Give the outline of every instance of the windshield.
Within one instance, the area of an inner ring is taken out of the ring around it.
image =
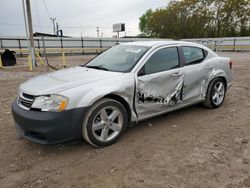
[[[149,47],[144,46],[126,45],[118,45],[109,49],[98,56],[89,62],[86,66],[86,67],[99,69],[109,71],[124,72],[128,72],[132,70],[132,69],[136,64],[149,48]]]

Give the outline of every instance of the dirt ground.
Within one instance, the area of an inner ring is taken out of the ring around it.
[[[42,145],[36,144],[19,137],[16,132],[10,110],[10,106],[17,93],[18,85],[29,78],[47,70],[41,66],[33,73],[27,71],[27,60],[23,58],[18,58],[18,66],[1,70],[0,71],[0,187],[110,187],[188,187],[192,188],[199,187],[224,187],[228,188],[243,187],[250,187],[250,57],[250,53],[222,53],[223,56],[229,56],[233,59],[234,82],[223,105],[218,109],[213,110],[204,108],[198,105],[181,110],[142,122],[127,131],[117,143],[109,147],[96,149],[83,141],[76,141],[55,145]],[[67,56],[68,65],[80,64],[87,61],[92,56]],[[59,58],[49,58],[50,62],[57,67],[62,67]]]

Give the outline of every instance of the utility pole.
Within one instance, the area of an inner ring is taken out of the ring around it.
[[[30,1],[31,0],[26,0],[26,4],[27,18],[28,26],[29,36],[30,46],[30,50],[32,61],[32,65],[35,66],[36,66],[35,57],[34,41],[33,36],[32,20],[31,12]]]
[[[29,52],[30,52],[30,46],[28,32],[27,25],[27,21],[26,17],[27,19],[26,13],[25,2],[24,1],[26,0],[22,0],[23,11],[24,17],[25,28],[26,34],[27,43]]]
[[[59,35],[59,25],[57,21],[56,26],[56,32],[58,38]]]
[[[98,26],[96,32],[97,30],[97,38],[99,38],[99,33],[100,31]]]
[[[55,36],[56,34],[55,22],[56,18],[50,18],[51,22],[52,20],[53,26],[53,30]]]

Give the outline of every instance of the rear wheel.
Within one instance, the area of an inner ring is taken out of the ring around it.
[[[222,105],[223,101],[224,101],[226,92],[226,86],[224,80],[220,78],[214,78],[216,79],[212,80],[208,87],[206,99],[203,105],[210,108],[217,108]]]
[[[83,137],[91,144],[95,146],[106,146],[110,145],[114,143],[119,139],[122,134],[126,129],[128,122],[128,118],[126,110],[123,106],[122,104],[117,101],[110,99],[104,98],[95,103],[90,109],[83,124]]]

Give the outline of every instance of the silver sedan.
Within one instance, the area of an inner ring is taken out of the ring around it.
[[[13,103],[12,110],[17,130],[23,137],[36,142],[46,144],[55,143],[73,139],[83,138],[95,146],[107,146],[116,142],[128,127],[140,121],[198,103],[210,108],[217,108],[222,105],[227,91],[232,83],[232,64],[229,58],[221,57],[206,47],[198,44],[179,41],[145,41],[122,44],[115,46],[104,52],[85,65],[70,68],[34,77],[21,85],[19,90],[18,97]]]

